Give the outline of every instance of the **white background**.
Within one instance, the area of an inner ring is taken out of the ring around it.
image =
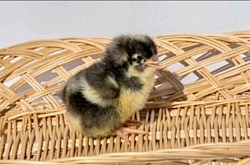
[[[217,2],[173,2],[175,1],[165,2],[161,1],[157,2],[131,2],[127,1],[115,2],[110,1],[106,2],[87,2],[81,1],[69,2],[71,1],[53,2],[31,2],[28,1],[24,2],[0,2],[0,48],[26,41],[41,39],[72,37],[98,36],[111,37],[124,33],[139,33],[152,35],[176,33],[216,33],[233,31],[238,30],[250,30],[250,2],[229,2],[225,1]]]

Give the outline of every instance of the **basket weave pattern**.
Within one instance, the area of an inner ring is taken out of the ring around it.
[[[119,161],[124,162],[139,162],[144,163],[151,162],[179,164],[208,164],[216,161],[227,164],[233,163],[244,164],[250,163],[249,155],[250,151],[250,37],[250,31],[242,31],[222,34],[191,34],[163,35],[154,37],[158,50],[158,54],[161,61],[161,70],[157,71],[155,87],[144,109],[136,113],[132,118],[145,122],[136,129],[149,131],[147,135],[133,135],[129,137],[132,145],[127,145],[123,140],[115,136],[99,139],[92,139],[72,130],[65,118],[65,108],[59,96],[60,91],[70,76],[99,60],[104,53],[106,45],[110,42],[110,38],[73,38],[33,41],[5,48],[0,50],[0,163],[13,163],[17,160],[26,160],[43,161],[49,163],[107,163]]]

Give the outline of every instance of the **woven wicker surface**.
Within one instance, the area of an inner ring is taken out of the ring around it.
[[[174,164],[250,164],[250,84],[250,31],[243,31],[221,34],[184,34],[155,36],[154,39],[158,47],[158,53],[161,60],[161,69],[157,72],[155,88],[152,92],[145,108],[132,117],[145,122],[137,129],[149,131],[148,135],[133,135],[129,137],[131,145],[127,144],[119,138],[115,136],[99,139],[85,138],[81,133],[72,131],[64,118],[65,108],[59,96],[59,93],[67,79],[78,71],[87,67],[100,59],[104,52],[106,45],[110,42],[110,38],[73,38],[33,41],[5,48],[0,50],[0,163],[11,164],[36,164],[41,163],[52,164],[63,163],[68,164],[79,163],[100,164],[120,162],[124,164],[131,163],[144,164],[148,163],[163,164],[167,163]],[[24,160],[33,160],[30,163]]]

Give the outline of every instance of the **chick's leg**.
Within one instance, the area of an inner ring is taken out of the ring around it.
[[[122,125],[126,127],[134,125],[139,125],[143,124],[143,122],[138,120],[128,119],[130,120],[128,120]]]
[[[124,127],[119,128],[116,132],[117,136],[118,136],[122,139],[129,145],[130,143],[128,137],[125,135],[130,134],[144,134],[148,133],[146,131],[142,131],[130,128]]]

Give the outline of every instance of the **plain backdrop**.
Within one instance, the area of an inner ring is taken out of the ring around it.
[[[0,2],[0,48],[28,41],[42,39],[50,39],[72,37],[94,37],[98,36],[105,37],[112,37],[120,34],[133,33],[147,34],[152,36],[165,34],[182,33],[219,33],[242,30],[250,30],[250,2],[243,1],[237,2],[222,1],[218,2],[213,1],[197,2],[186,2],[171,1],[167,2],[161,1],[118,1],[114,2],[110,1],[96,1],[92,2],[88,1],[60,1],[46,1],[42,2],[36,1],[14,2]],[[194,81],[197,77],[190,75],[183,79],[182,82],[185,83]],[[180,68],[177,64],[168,68],[171,72]],[[9,82],[4,83],[10,85],[17,80],[12,80]]]
[[[76,1],[72,2],[68,1],[55,2],[46,1],[42,2],[36,1],[26,1],[24,2],[0,2],[0,48],[26,41],[41,39],[48,39],[70,37],[76,37],[97,36],[112,37],[123,33],[137,33],[153,35],[177,33],[216,33],[250,29],[250,2],[241,1],[237,2],[219,1],[221,2],[179,2],[171,1],[167,2],[161,1],[146,1],[142,2],[136,1],[118,1],[114,2],[110,1],[97,1],[93,2],[87,1]]]

